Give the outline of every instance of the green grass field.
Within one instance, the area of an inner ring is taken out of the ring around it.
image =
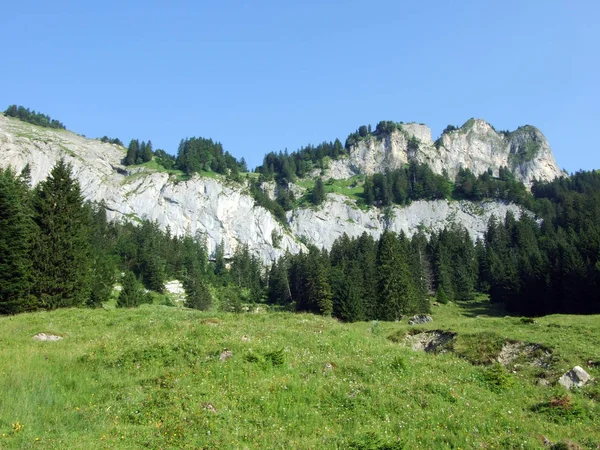
[[[457,333],[454,351],[438,354],[416,352],[404,343],[407,332],[415,329],[405,322],[344,324],[333,319],[303,314],[280,313],[232,314],[195,311],[150,304],[131,310],[103,309],[98,310],[70,309],[0,318],[0,448],[86,449],[189,448],[413,449],[544,448],[544,438],[557,445],[569,443],[594,450],[600,443],[600,387],[596,382],[569,394],[555,383],[558,376],[575,365],[582,365],[596,380],[600,375],[600,367],[587,368],[587,361],[600,362],[600,316],[548,316],[531,323],[490,309],[482,299],[472,303],[434,306],[433,321],[418,330],[445,330]],[[497,343],[508,339],[536,343],[552,351],[552,365],[543,369],[521,361],[505,370],[497,365],[483,364],[498,351]],[[40,342],[31,338],[40,331],[64,337],[58,342]],[[231,358],[219,361],[225,348],[232,352]]]

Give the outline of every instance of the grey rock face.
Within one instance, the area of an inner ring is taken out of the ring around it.
[[[184,181],[169,173],[142,167],[125,167],[120,163],[127,151],[122,147],[79,136],[69,131],[43,128],[0,115],[0,167],[12,166],[17,172],[29,163],[33,185],[45,179],[58,159],[63,158],[73,166],[74,175],[79,180],[83,195],[92,202],[104,201],[110,219],[125,220],[147,219],[157,221],[160,227],[178,235],[188,234],[205,239],[210,253],[223,241],[225,257],[231,257],[238,245],[245,244],[266,263],[271,263],[286,252],[297,253],[306,249],[304,242],[329,249],[335,240],[345,234],[355,238],[365,232],[377,239],[385,230],[412,235],[418,231],[433,232],[455,223],[466,227],[474,239],[482,236],[492,215],[502,220],[509,211],[518,218],[522,212],[519,206],[497,202],[416,201],[407,207],[361,210],[346,196],[331,193],[321,207],[296,209],[287,213],[287,227],[283,227],[267,210],[256,205],[245,186],[222,179],[196,176]],[[532,127],[526,127],[506,136],[497,133],[483,121],[474,121],[471,126],[442,136],[443,146],[438,149],[432,141],[430,129],[425,125],[405,124],[402,132],[395,132],[379,141],[373,138],[359,143],[345,160],[332,161],[329,171],[331,177],[342,178],[358,173],[370,173],[398,167],[413,159],[429,163],[437,172],[449,167],[449,173],[467,162],[475,172],[505,164],[509,154],[536,150],[537,158],[517,166],[523,178],[533,176],[550,178],[556,176],[554,159],[541,133]],[[408,140],[415,137],[420,142],[418,152],[408,152]],[[274,184],[265,183],[264,189],[271,197],[276,194]],[[300,197],[305,189],[295,186],[295,194]]]
[[[0,167],[12,166],[18,172],[28,163],[31,169],[31,178],[34,185],[45,179],[58,159],[63,158],[73,166],[74,176],[79,180],[85,199],[95,202],[105,201],[109,219],[146,219],[156,221],[164,229],[169,226],[172,233],[178,235],[189,234],[205,238],[209,252],[213,253],[218,243],[223,242],[226,257],[231,257],[239,244],[247,244],[267,264],[289,251],[295,254],[305,247],[282,227],[266,209],[255,205],[254,200],[244,191],[243,187],[215,179],[196,176],[187,181],[180,181],[166,173],[138,168],[132,170],[120,164],[126,152],[123,147],[84,138],[66,130],[45,129],[0,115]],[[274,234],[280,237],[279,245],[275,247],[272,242]]]
[[[357,174],[371,174],[399,168],[412,161],[429,165],[435,173],[441,174],[445,171],[452,180],[461,167],[470,169],[476,176],[491,168],[494,175],[498,175],[500,167],[508,167],[517,179],[530,186],[534,179],[549,181],[563,174],[556,163],[546,138],[536,127],[524,126],[511,133],[498,133],[485,121],[478,119],[471,119],[459,129],[442,135],[437,144],[432,141],[431,130],[424,124],[403,124],[402,130],[380,137],[369,137],[352,147],[347,158],[332,162],[325,176],[340,179],[345,179]],[[408,144],[410,138],[416,138],[419,143],[416,150]]]
[[[517,218],[522,214],[521,208],[513,204],[494,202],[444,201],[416,201],[405,207],[393,206],[386,211],[377,209],[361,210],[347,200],[344,196],[337,194],[329,194],[322,207],[298,209],[287,213],[287,219],[292,233],[308,243],[329,249],[337,238],[342,237],[344,233],[350,237],[359,237],[364,231],[377,239],[386,229],[397,233],[404,232],[408,237],[421,230],[427,233],[440,231],[445,227],[456,223],[465,227],[473,239],[482,238],[487,228],[488,223],[492,215],[502,220],[509,211]]]
[[[591,378],[589,374],[585,370],[579,366],[575,366],[573,369],[567,372],[560,378],[558,382],[567,389],[571,389],[575,387],[579,388],[584,386]]]
[[[432,317],[429,315],[414,315],[409,319],[408,324],[410,325],[414,325],[428,323],[433,321]]]

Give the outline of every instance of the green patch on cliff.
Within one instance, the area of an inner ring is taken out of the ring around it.
[[[532,140],[528,140],[525,144],[520,146],[515,153],[509,153],[509,160],[510,164],[514,167],[531,161],[536,157],[540,149],[540,145],[536,142]]]

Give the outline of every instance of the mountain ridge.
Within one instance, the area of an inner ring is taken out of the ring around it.
[[[509,211],[518,217],[521,213],[521,207],[503,202],[489,201],[476,203],[439,200],[435,202],[418,201],[408,207],[394,206],[385,210],[374,208],[365,211],[346,196],[329,194],[323,207],[300,207],[286,213],[285,223],[281,223],[266,209],[256,204],[244,182],[237,183],[220,176],[201,176],[196,174],[187,179],[181,179],[175,172],[149,166],[123,166],[125,149],[118,145],[85,138],[70,131],[44,128],[0,115],[0,166],[12,165],[17,171],[29,164],[31,171],[31,180],[34,185],[45,178],[58,159],[63,158],[72,164],[74,176],[79,180],[85,198],[96,203],[103,201],[109,212],[109,219],[138,220],[142,219],[155,220],[164,229],[169,227],[174,234],[201,234],[206,240],[209,252],[214,252],[218,244],[223,244],[226,255],[232,255],[239,244],[246,244],[265,262],[272,262],[288,251],[294,253],[304,250],[307,243],[329,248],[335,239],[345,233],[355,237],[365,232],[377,237],[385,230],[402,231],[409,235],[419,230],[436,231],[452,223],[458,223],[467,227],[473,238],[481,237],[491,216],[503,217]],[[402,125],[404,130],[412,130],[412,137],[419,136],[427,143],[422,147],[430,151],[434,143],[427,139],[427,126],[406,124]],[[540,146],[553,157],[544,137]],[[356,148],[366,156],[368,147],[360,147],[360,141]],[[406,156],[409,137],[400,149]],[[382,171],[393,167],[380,164],[378,168]],[[391,161],[395,164],[401,164],[401,152],[399,157]],[[334,168],[335,159],[324,176]],[[479,122],[475,121],[474,128],[480,128]],[[523,173],[538,173],[527,169]],[[406,131],[397,134],[405,137]]]

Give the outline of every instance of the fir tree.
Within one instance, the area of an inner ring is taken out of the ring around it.
[[[142,162],[148,162],[152,160],[153,154],[153,150],[151,141],[146,142],[148,143],[143,143],[143,145],[140,153],[140,157]]]
[[[119,308],[132,308],[138,306],[144,302],[143,293],[134,272],[128,271],[123,278],[122,289],[117,300],[116,306]]]
[[[131,140],[129,144],[126,156],[123,162],[123,164],[128,165],[132,165],[136,164],[140,147],[139,141],[137,140]]]
[[[207,285],[204,281],[202,281],[199,273],[192,273],[184,282],[184,287],[186,294],[185,306],[189,308],[201,310],[208,310],[212,304],[212,297]]]
[[[319,205],[324,201],[325,197],[325,191],[323,182],[321,178],[317,178],[317,179],[313,188],[311,196],[311,200],[314,205]]]
[[[415,312],[415,307],[418,303],[418,291],[414,283],[403,247],[397,237],[392,233],[385,231],[382,235],[379,243],[378,258],[379,283],[378,318],[382,320],[399,320],[402,314]]]
[[[90,294],[91,265],[89,240],[90,224],[89,210],[84,206],[78,182],[72,178],[70,166],[61,159],[53,168],[48,178],[37,186],[33,198],[34,220],[37,227],[32,254],[34,273],[34,291],[41,307],[50,309],[83,305],[88,299]]]
[[[31,282],[31,265],[29,255],[33,231],[29,207],[27,186],[10,169],[4,170],[0,169],[0,314],[14,314],[34,307],[28,301],[29,290]]]

